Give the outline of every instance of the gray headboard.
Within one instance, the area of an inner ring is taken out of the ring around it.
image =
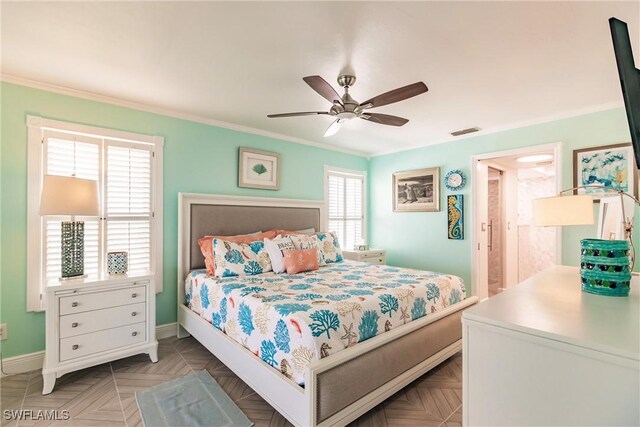
[[[205,194],[179,193],[178,230],[178,284],[182,285],[186,276],[190,270],[204,267],[204,259],[197,243],[198,239],[206,235],[231,235],[244,234],[272,229],[285,229],[294,230],[312,228],[322,230],[324,222],[324,201],[319,201],[254,197],[225,196]]]
[[[215,205],[203,204],[192,204],[190,212],[190,269],[204,268],[204,260],[198,244],[198,239],[206,235],[219,235],[223,236],[243,234],[274,229],[280,229],[295,230],[313,228],[318,231],[320,230],[320,208],[259,206]]]

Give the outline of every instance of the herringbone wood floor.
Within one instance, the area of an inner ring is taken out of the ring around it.
[[[0,378],[0,406],[3,411],[2,426],[58,425],[87,426],[142,426],[135,398],[135,392],[185,375],[197,370],[206,369],[247,416],[258,426],[289,426],[290,424],[267,403],[193,338],[180,339],[170,338],[160,341],[159,362],[153,365],[145,354],[136,356],[65,375],[57,381],[54,392],[46,396],[42,396],[42,378],[39,371]],[[461,384],[462,361],[460,353],[452,357],[355,421],[350,426],[459,426],[461,422]],[[18,422],[4,419],[4,409],[14,410],[67,409],[71,420],[59,422],[22,420]]]

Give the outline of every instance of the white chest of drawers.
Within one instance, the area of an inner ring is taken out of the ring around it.
[[[381,265],[386,263],[386,251],[379,249],[370,249],[363,251],[349,251],[343,250],[343,257],[346,259],[364,262],[367,262],[373,264],[379,264]]]
[[[121,358],[141,353],[149,354],[152,362],[157,362],[157,342],[155,338],[155,293],[152,276],[144,275],[98,280],[81,280],[57,283],[46,288],[47,305],[46,316],[46,355],[42,373],[44,379],[43,394],[49,394],[53,389],[56,379],[67,373]]]
[[[633,277],[630,295],[626,297],[608,297],[581,292],[579,271],[577,267],[554,266],[507,290],[465,311],[463,315],[463,424],[471,426],[487,425],[496,426],[598,425],[607,426],[640,425],[640,284],[637,276]]]

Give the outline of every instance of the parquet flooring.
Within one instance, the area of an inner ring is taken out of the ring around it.
[[[139,355],[68,374],[57,380],[53,393],[43,396],[41,371],[8,376],[0,379],[1,426],[114,426],[143,427],[135,399],[135,392],[188,374],[194,371],[206,369],[240,408],[257,426],[283,427],[292,425],[223,364],[193,338],[179,339],[175,338],[159,340],[159,363],[153,364],[146,355]],[[351,427],[434,426],[461,426],[462,382],[462,357],[458,353],[350,424]],[[23,419],[19,421],[5,419],[3,410],[20,410],[36,411],[43,409],[69,410],[70,420],[51,421]]]

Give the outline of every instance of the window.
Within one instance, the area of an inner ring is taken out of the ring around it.
[[[361,171],[352,171],[325,167],[325,202],[327,206],[327,215],[328,219],[327,230],[335,232],[343,249],[352,250],[354,245],[366,242],[366,223],[365,219],[366,201],[366,173]]]
[[[57,282],[61,274],[61,221],[69,218],[62,216],[39,216],[39,206],[43,175],[59,175],[98,180],[100,213],[98,217],[75,217],[85,222],[84,250],[85,254],[85,273],[91,278],[102,277],[106,271],[106,254],[111,251],[128,251],[129,272],[149,272],[155,276],[156,290],[162,290],[162,252],[162,138],[70,124],[29,116],[29,166],[28,289],[27,308],[31,311],[41,310],[44,285]]]

